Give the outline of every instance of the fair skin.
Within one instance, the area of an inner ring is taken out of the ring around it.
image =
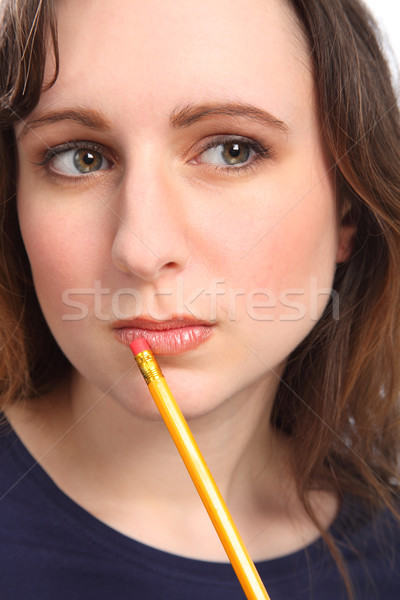
[[[74,500],[109,525],[144,542],[179,554],[213,560],[227,559],[126,346],[114,335],[117,318],[151,317],[162,325],[178,315],[197,319],[202,342],[188,349],[184,342],[172,352],[160,352],[160,364],[202,450],[254,559],[265,559],[292,552],[313,540],[319,534],[300,508],[289,467],[290,441],[270,429],[269,416],[286,358],[311,329],[327,304],[327,293],[313,294],[312,289],[330,289],[336,262],[347,257],[347,232],[338,221],[334,184],[317,117],[314,85],[307,50],[292,16],[281,1],[156,2],[106,2],[59,2],[60,75],[54,86],[44,93],[25,126],[17,125],[19,162],[18,209],[21,229],[41,307],[57,341],[74,366],[73,377],[30,408],[27,404],[9,411],[9,419],[29,449],[55,481]],[[337,512],[336,498],[326,493],[314,493],[311,500],[323,524],[327,527]],[[76,310],[65,302],[65,291],[73,289],[88,311],[83,319],[70,319]],[[80,172],[76,156],[97,159],[93,175]],[[237,143],[243,154],[228,165],[223,159]],[[93,289],[101,281],[101,316],[94,295],[81,290]],[[63,153],[42,164],[49,147]],[[221,281],[218,295],[210,293],[214,282]],[[93,122],[78,120],[76,114],[89,116]],[[292,306],[301,301],[301,316]],[[51,59],[45,76],[51,77]]]

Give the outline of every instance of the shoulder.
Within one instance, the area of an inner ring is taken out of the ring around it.
[[[400,521],[389,508],[368,508],[361,501],[350,497],[344,504],[340,517],[334,527],[334,535],[343,557],[356,593],[356,597],[395,599],[400,598]],[[400,515],[400,498],[394,498],[394,508]],[[361,590],[364,596],[360,596]]]

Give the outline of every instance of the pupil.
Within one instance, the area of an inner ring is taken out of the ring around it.
[[[85,164],[90,166],[93,162],[94,161],[94,157],[93,154],[89,153],[86,153],[83,158],[83,161]]]
[[[235,158],[239,156],[241,152],[241,150],[239,144],[233,144],[229,152],[232,157]]]

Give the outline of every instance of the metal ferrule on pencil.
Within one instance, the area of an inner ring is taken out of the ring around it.
[[[147,384],[148,384],[152,381],[156,381],[163,377],[162,371],[161,370],[151,351],[145,350],[134,356],[135,360]]]

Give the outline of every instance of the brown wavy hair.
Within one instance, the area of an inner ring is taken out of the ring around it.
[[[331,304],[309,335],[291,355],[278,392],[272,415],[273,425],[291,435],[293,447],[293,468],[302,502],[312,519],[317,522],[307,498],[311,489],[333,490],[341,496],[352,494],[371,507],[388,506],[395,512],[399,493],[400,422],[399,416],[400,358],[400,145],[399,112],[389,70],[372,17],[359,0],[288,0],[308,43],[318,94],[321,127],[333,161],[341,198],[350,208],[345,218],[355,225],[357,231],[351,259],[337,266],[334,287],[340,300],[340,319],[335,319]],[[55,65],[54,82],[58,72],[57,31],[53,0],[2,0],[0,11],[0,244],[0,340],[2,353],[0,364],[1,406],[41,395],[71,368],[53,338],[41,313],[34,290],[28,261],[19,230],[15,205],[17,168],[13,125],[32,111],[42,93],[45,58],[50,45]],[[321,530],[339,565],[342,561],[330,535]]]

